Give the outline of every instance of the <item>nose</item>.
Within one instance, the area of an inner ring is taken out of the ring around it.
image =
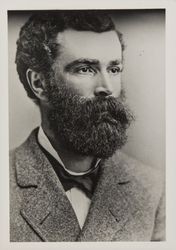
[[[112,88],[109,77],[106,73],[104,74],[102,73],[98,80],[98,83],[94,91],[94,95],[97,96],[105,97],[111,95],[112,95]]]
[[[97,87],[94,92],[95,96],[100,96],[104,97],[107,96],[112,95],[112,91],[109,90],[103,87]]]

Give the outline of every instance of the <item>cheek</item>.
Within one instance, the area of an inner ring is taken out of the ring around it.
[[[121,76],[116,76],[118,77],[114,77],[111,81],[112,91],[114,96],[117,97],[119,96],[122,88],[121,83]]]
[[[74,89],[81,95],[85,97],[92,97],[94,95],[94,91],[96,86],[96,80],[90,77],[83,77],[85,76],[80,77],[70,76],[66,78],[66,84]]]

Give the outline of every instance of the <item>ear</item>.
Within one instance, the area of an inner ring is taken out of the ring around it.
[[[26,72],[26,77],[29,85],[31,89],[37,98],[43,101],[47,101],[47,98],[45,92],[45,87],[46,85],[45,80],[42,74],[34,71],[30,69],[29,68]]]

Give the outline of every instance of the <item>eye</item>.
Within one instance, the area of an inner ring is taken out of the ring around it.
[[[76,71],[78,72],[76,73],[83,74],[92,74],[90,75],[95,74],[95,70],[89,66],[82,66],[84,67],[79,67]]]
[[[110,67],[108,70],[109,73],[113,75],[115,75],[121,72],[122,72],[122,68],[118,66],[113,66],[115,67]]]

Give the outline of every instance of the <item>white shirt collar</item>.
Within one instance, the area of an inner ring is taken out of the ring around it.
[[[64,170],[70,174],[75,176],[79,176],[84,175],[90,172],[91,172],[92,169],[90,169],[85,172],[80,172],[78,173],[67,169],[61,159],[56,151],[51,144],[48,138],[44,132],[41,126],[39,127],[38,136],[38,141],[42,147],[52,155],[60,164],[64,169]],[[97,166],[101,159],[97,159],[96,166],[95,164],[94,168]]]

